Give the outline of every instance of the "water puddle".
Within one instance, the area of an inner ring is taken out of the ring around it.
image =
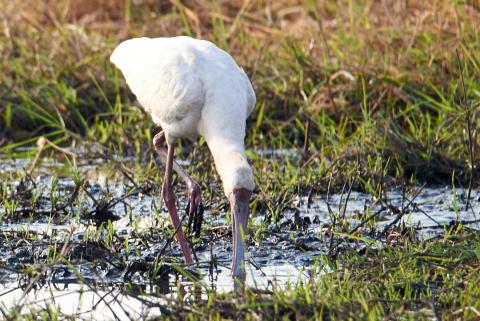
[[[48,310],[51,306],[56,307],[60,307],[61,314],[68,316],[75,315],[78,320],[131,320],[142,319],[146,316],[158,316],[162,314],[159,306],[166,303],[166,299],[160,298],[150,295],[146,298],[131,296],[118,289],[113,288],[108,290],[89,288],[87,286],[78,284],[71,284],[59,287],[55,287],[49,286],[33,290],[26,294],[24,290],[10,284],[3,288],[3,294],[0,298],[4,307],[10,307],[14,306],[21,307],[23,311],[42,309]]]
[[[28,286],[20,287],[14,283],[3,284],[0,295],[1,307],[20,307],[25,311],[32,309],[47,309],[52,306],[59,308],[61,315],[75,315],[78,320],[128,320],[145,319],[149,317],[161,316],[165,313],[163,306],[168,306],[169,301],[180,296],[186,301],[191,300],[208,299],[207,291],[229,292],[234,290],[234,286],[230,278],[228,269],[222,268],[216,275],[211,288],[205,283],[194,283],[185,279],[167,281],[160,285],[139,285],[127,286],[119,284],[101,285],[95,284],[59,282],[52,284],[28,289]],[[246,285],[250,288],[261,289],[272,289],[279,284],[285,285],[287,283],[294,284],[308,278],[294,267],[290,265],[273,266],[260,270],[252,270],[247,273]]]
[[[231,249],[230,227],[223,212],[205,210],[203,232],[193,246],[197,262],[193,267],[184,267],[180,249],[168,234],[169,216],[159,200],[158,186],[134,186],[127,180],[114,178],[96,169],[99,162],[92,160],[77,165],[86,181],[80,190],[70,175],[61,176],[62,166],[44,160],[36,176],[11,181],[12,174],[27,167],[28,160],[5,160],[0,167],[0,177],[5,180],[1,187],[0,226],[4,241],[0,245],[0,300],[4,307],[44,307],[49,304],[60,307],[65,315],[75,315],[80,319],[134,319],[162,314],[162,304],[179,295],[186,299],[190,296],[208,297],[209,291],[230,292],[235,286],[230,276]],[[423,187],[417,186],[404,193],[394,189],[386,191],[381,200],[376,200],[370,195],[358,192],[307,197],[298,197],[276,222],[266,221],[264,215],[254,212],[250,223],[257,236],[250,235],[248,246],[249,258],[246,281],[247,287],[263,291],[300,282],[309,282],[310,271],[315,265],[328,273],[328,268],[322,265],[323,258],[335,251],[383,245],[405,235],[419,239],[433,237],[445,229],[462,225],[466,228],[480,230],[480,190],[472,190],[469,209],[465,210],[467,190],[453,187]],[[342,233],[332,232],[330,226],[343,222]],[[178,201],[183,207],[186,199],[184,194]],[[266,151],[264,155],[275,155]]]

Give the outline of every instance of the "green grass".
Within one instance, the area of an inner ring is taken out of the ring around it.
[[[480,11],[476,1],[404,1],[380,2],[372,0],[309,1],[219,1],[165,2],[160,5],[148,0],[137,6],[133,1],[87,0],[78,5],[77,1],[39,2],[5,1],[0,3],[2,27],[0,38],[0,159],[21,158],[34,159],[38,152],[33,146],[41,135],[64,147],[76,147],[81,159],[103,158],[112,175],[120,175],[122,162],[112,159],[117,155],[134,157],[127,162],[136,182],[149,182],[157,194],[163,173],[155,162],[151,142],[154,133],[159,130],[136,104],[120,73],[109,63],[108,56],[121,40],[135,36],[169,36],[186,34],[211,40],[232,54],[253,80],[258,103],[248,123],[246,143],[256,179],[256,187],[252,210],[276,221],[297,196],[353,189],[364,191],[380,199],[386,187],[426,183],[479,187],[478,112],[480,105]],[[211,294],[210,301],[178,302],[168,308],[186,318],[190,314],[213,319],[238,318],[227,311],[237,311],[242,318],[270,317],[274,319],[312,318],[361,319],[428,319],[438,315],[443,319],[475,319],[480,309],[476,284],[478,278],[478,235],[460,232],[426,242],[408,242],[360,255],[350,253],[329,262],[335,272],[315,277],[311,284],[297,285],[268,294],[248,293],[242,299],[230,294],[219,296]],[[212,211],[223,210],[228,206],[204,140],[197,142],[178,141],[177,157],[194,160],[188,170],[201,182],[207,207]],[[41,174],[35,166],[32,171],[0,173],[0,204],[5,210],[2,219],[15,221],[20,201],[7,192],[7,184]],[[75,177],[79,185],[85,178],[78,172],[73,159],[67,157],[60,160],[65,165],[57,175]],[[258,154],[258,150],[293,149],[297,154],[279,158]],[[21,316],[26,319],[53,319],[53,309]],[[59,155],[46,146],[39,159]],[[59,204],[64,202],[53,189],[50,198]],[[265,226],[258,226],[253,233],[260,240]],[[337,233],[345,233],[345,222],[339,220]],[[7,313],[14,319],[21,317],[13,310]],[[98,242],[97,229],[90,237]],[[463,69],[464,87],[458,63]],[[468,140],[470,123],[472,140]],[[66,213],[76,217],[82,213]]]
[[[137,35],[158,36],[190,34],[213,40],[232,54],[251,76],[257,93],[258,105],[249,121],[247,146],[253,150],[290,148],[309,151],[302,169],[306,175],[286,174],[288,184],[267,182],[284,174],[260,157],[252,157],[256,175],[265,179],[258,186],[295,185],[301,188],[314,185],[316,190],[325,191],[327,170],[332,161],[344,175],[333,175],[339,186],[353,171],[351,159],[358,158],[362,181],[367,180],[381,168],[389,178],[441,182],[450,181],[453,171],[460,182],[467,182],[473,163],[478,162],[478,153],[470,157],[466,133],[466,113],[479,107],[480,101],[478,74],[480,66],[479,14],[473,3],[438,1],[432,6],[416,2],[384,7],[370,0],[329,2],[319,5],[309,1],[299,1],[297,5],[278,4],[267,7],[273,17],[270,23],[262,4],[233,2],[229,6],[215,2],[190,7],[179,3],[158,7],[152,4],[137,5],[108,1],[101,5],[90,0],[83,11],[68,3],[29,6],[24,19],[15,19],[15,6],[3,4],[8,32],[0,36],[6,45],[2,53],[3,66],[0,85],[0,126],[4,139],[0,151],[14,156],[26,156],[14,150],[20,146],[30,146],[37,136],[49,134],[65,145],[97,142],[111,152],[123,154],[141,153],[146,150],[156,129],[149,118],[133,105],[134,99],[121,76],[108,61],[108,56],[121,39]],[[461,104],[462,91],[455,50],[459,51],[464,71],[467,102]],[[308,146],[303,146],[307,119],[310,123]],[[479,126],[475,112],[468,115],[473,129]],[[479,145],[474,132],[473,151]],[[209,157],[202,147],[202,156]]]
[[[244,294],[231,293],[219,294],[210,290],[206,292],[207,298],[201,299],[193,295],[184,300],[164,298],[168,301],[160,306],[163,314],[162,320],[189,320],[193,319],[214,320],[254,320],[259,318],[263,320],[374,320],[390,319],[411,320],[430,320],[434,318],[441,320],[478,320],[480,308],[478,281],[480,277],[480,234],[470,233],[467,228],[454,231],[447,231],[445,235],[421,242],[411,243],[407,238],[399,237],[395,246],[388,246],[379,250],[369,249],[361,255],[354,251],[347,251],[339,261],[331,261],[325,257],[318,261],[309,278],[303,281],[292,280],[287,286],[266,290],[247,289]],[[51,319],[50,314],[61,315],[60,311],[53,305],[46,308],[23,308],[22,314],[17,310],[3,310],[3,314],[11,320],[31,320],[40,318]],[[26,273],[31,279],[41,275],[43,268],[34,264]],[[141,292],[130,292],[127,285],[124,292],[133,296],[142,296]],[[58,253],[53,253],[51,265],[58,261]],[[109,248],[105,243],[97,243],[100,248]],[[74,316],[64,315],[61,319],[75,319]],[[25,239],[32,239],[32,235],[25,235]],[[92,239],[94,243],[100,241]]]
[[[365,255],[359,255],[354,251],[345,255],[341,262],[320,261],[310,281],[305,283],[293,283],[285,288],[279,288],[268,294],[264,294],[253,291],[247,291],[245,296],[237,297],[231,294],[221,295],[211,293],[208,300],[188,302],[170,307],[172,320],[179,316],[186,319],[199,317],[203,319],[237,319],[254,320],[258,318],[266,320],[321,320],[325,319],[340,320],[376,320],[383,319],[428,320],[436,317],[441,320],[476,319],[479,315],[480,303],[478,299],[480,295],[476,282],[479,278],[479,235],[466,233],[462,235],[450,235],[418,244],[405,243],[399,246],[378,250],[368,250]],[[333,273],[319,273],[323,263],[333,269]]]

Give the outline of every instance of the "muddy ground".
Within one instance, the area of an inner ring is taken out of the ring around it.
[[[0,226],[3,240],[0,245],[0,279],[2,286],[0,297],[5,305],[25,306],[50,304],[61,305],[65,313],[83,317],[127,319],[134,316],[162,314],[162,302],[171,298],[205,295],[208,291],[231,292],[235,285],[229,275],[231,255],[231,232],[227,209],[206,205],[200,237],[190,236],[196,263],[192,266],[184,267],[180,249],[174,241],[168,214],[159,197],[159,187],[151,181],[136,182],[134,177],[125,172],[119,175],[100,169],[101,160],[90,160],[77,163],[77,174],[65,173],[65,167],[44,159],[32,175],[26,173],[28,162],[24,160],[5,160],[1,166],[3,181],[1,188],[2,201]],[[461,225],[465,229],[479,230],[480,191],[474,189],[466,211],[466,189],[449,186],[419,186],[388,188],[378,197],[348,189],[329,195],[296,195],[292,205],[274,219],[268,213],[254,212],[251,217],[248,241],[247,287],[260,292],[306,281],[319,270],[329,274],[329,267],[324,258],[337,258],[347,249],[362,253],[368,248],[378,248],[407,239],[418,243]],[[186,197],[181,184],[176,184],[180,195],[178,205],[185,214]]]

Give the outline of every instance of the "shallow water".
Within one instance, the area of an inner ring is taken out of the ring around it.
[[[69,199],[76,187],[71,177],[61,175],[62,165],[44,160],[32,181],[14,181],[6,184],[11,196],[18,197],[15,211],[5,205],[0,208],[2,218],[0,229],[8,241],[0,245],[0,301],[7,307],[21,302],[25,306],[42,306],[47,302],[60,306],[65,314],[75,314],[84,319],[109,319],[117,317],[121,319],[141,313],[159,314],[159,308],[148,308],[143,300],[153,300],[151,305],[156,305],[179,293],[191,295],[200,287],[200,296],[205,296],[208,291],[226,292],[234,289],[229,269],[231,258],[230,228],[223,212],[205,210],[204,234],[193,248],[199,263],[185,270],[198,276],[195,283],[187,277],[181,264],[182,256],[178,245],[168,242],[163,227],[169,224],[168,212],[161,205],[157,192],[137,190],[126,181],[97,170],[100,161],[90,160],[76,165],[87,179],[86,191],[73,203],[59,211],[55,200]],[[399,230],[411,230],[416,239],[432,237],[460,221],[468,228],[480,230],[480,190],[473,190],[469,211],[465,210],[467,190],[460,188],[432,186],[422,188],[417,186],[404,195],[397,189],[388,190],[381,201],[375,201],[371,195],[354,191],[349,194],[318,195],[312,198],[309,205],[307,197],[297,197],[276,223],[266,223],[264,214],[253,213],[250,224],[265,229],[264,238],[250,238],[248,246],[247,287],[268,291],[276,287],[284,287],[287,283],[306,282],[313,265],[332,250],[329,225],[345,216],[347,236],[335,249],[341,250],[347,248],[360,249],[367,244],[380,247],[387,241],[385,236],[375,237],[394,221]],[[111,242],[114,250],[101,246],[109,236],[108,229],[104,229],[90,241],[97,230],[95,225],[106,218],[114,219],[112,226],[116,232],[116,239]],[[27,167],[30,162],[23,160],[6,160],[0,164],[0,173],[3,177]],[[34,264],[48,266],[40,282],[25,278],[24,268]],[[54,243],[58,251],[64,247],[71,267],[64,262],[49,262]],[[132,295],[123,286],[128,282],[142,289],[143,293]],[[355,229],[362,224],[360,237],[350,238],[347,232]],[[147,276],[156,264],[161,266],[154,278]],[[108,211],[96,211],[102,202],[109,202]],[[37,287],[24,296],[24,289],[31,284]],[[186,200],[184,194],[178,201],[182,210]],[[55,170],[59,180],[51,179]],[[373,215],[372,223],[364,223]],[[160,262],[156,259],[160,256],[165,258]]]
[[[16,284],[12,283],[3,284],[0,296],[1,304],[6,307],[17,305],[28,311],[29,308],[47,307],[53,305],[60,307],[63,314],[68,315],[76,315],[79,320],[108,320],[117,319],[122,320],[143,319],[163,314],[159,306],[167,304],[169,300],[181,294],[187,300],[196,295],[205,300],[208,296],[202,288],[209,286],[205,284],[194,284],[186,280],[172,280],[162,285],[151,286],[147,285],[131,289],[125,289],[118,285],[102,286],[60,282],[31,290],[27,293]],[[272,288],[276,284],[288,282],[293,284],[307,278],[295,266],[283,265],[285,266],[273,266],[259,270],[249,272],[246,282],[248,287],[259,288]],[[229,270],[221,268],[214,281],[214,291],[232,291],[234,288],[229,276]]]

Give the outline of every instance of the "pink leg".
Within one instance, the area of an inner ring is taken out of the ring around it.
[[[202,211],[202,204],[201,189],[199,184],[192,178],[186,172],[173,158],[173,169],[180,177],[184,181],[188,188],[189,200],[189,220],[188,225],[190,229],[193,219],[198,210]],[[154,136],[153,141],[156,153],[164,160],[162,161],[167,162],[168,154],[167,150],[163,144],[164,136],[164,132],[162,131]],[[201,224],[201,212],[196,218],[196,223]]]
[[[181,226],[181,222],[179,218],[176,210],[175,197],[172,184],[172,172],[174,153],[174,148],[172,145],[168,145],[168,149],[166,163],[165,179],[162,192],[165,203],[172,220],[176,234],[177,241],[179,242],[181,248],[184,255],[186,264],[192,264],[193,262],[190,251]]]

